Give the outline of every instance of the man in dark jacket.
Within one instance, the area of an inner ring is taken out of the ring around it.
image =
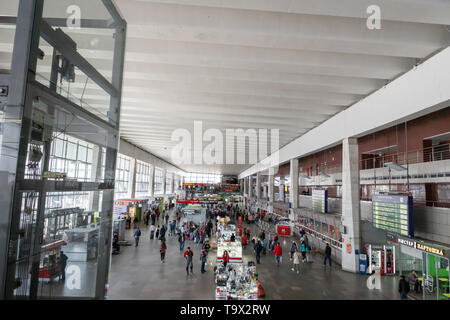
[[[263,248],[261,243],[259,239],[258,241],[257,239],[255,247],[255,252],[256,260],[257,264],[260,264],[260,255]]]
[[[67,264],[68,257],[65,255],[63,251],[60,252],[60,257],[59,261],[61,270],[61,277],[64,282],[65,280],[65,271]]]
[[[409,283],[405,280],[405,276],[403,274],[399,282],[399,286],[398,291],[399,291],[401,300],[408,300],[408,293],[410,289],[409,287]]]
[[[260,235],[260,239],[264,241],[265,239],[265,233],[263,230]]]
[[[326,262],[328,258],[330,268],[331,266],[331,248],[329,244],[327,242],[325,250],[324,264],[324,267],[326,267]]]

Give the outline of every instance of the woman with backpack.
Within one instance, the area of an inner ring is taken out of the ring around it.
[[[293,259],[294,252],[296,252],[298,248],[297,249],[297,245],[295,241],[292,241],[291,247],[290,250],[290,260],[294,260]]]
[[[165,241],[161,241],[160,250],[161,259],[161,263],[164,263],[165,261],[165,255],[167,248]]]
[[[303,241],[301,244],[301,249],[300,249],[302,256],[302,262],[305,262],[306,261],[306,257],[307,249],[305,242]]]

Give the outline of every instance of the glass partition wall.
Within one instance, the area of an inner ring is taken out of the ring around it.
[[[106,295],[111,252],[112,218],[116,164],[126,25],[111,1],[63,0],[12,0],[0,9],[0,39],[3,44],[0,54],[0,176],[2,187],[0,191],[0,209],[3,213],[0,218],[0,287],[6,289],[0,293],[0,299],[35,299],[90,298],[103,299]]]

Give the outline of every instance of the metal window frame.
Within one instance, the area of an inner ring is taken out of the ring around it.
[[[1,261],[6,262],[0,264],[0,299],[15,299],[14,293],[16,262],[15,257],[19,235],[18,231],[20,223],[23,190],[19,186],[24,182],[24,178],[31,124],[31,113],[36,92],[59,105],[63,109],[105,129],[108,131],[105,161],[105,181],[114,183],[116,159],[119,141],[120,104],[123,73],[126,30],[126,23],[121,17],[112,0],[102,0],[114,20],[102,22],[97,21],[85,22],[84,27],[107,27],[116,29],[115,37],[112,82],[109,82],[79,54],[70,51],[60,32],[53,30],[48,23],[61,21],[42,19],[44,0],[20,0],[17,18],[9,18],[9,22],[17,24],[15,33],[11,71],[9,75],[1,75],[0,83],[9,85],[7,105],[3,110],[3,117],[13,120],[11,125],[15,126],[16,130],[8,136],[14,146],[7,151],[18,159],[15,171],[10,171],[15,177],[15,183],[8,186],[8,190],[1,193],[8,194],[9,206],[2,205],[2,212],[9,212],[1,218],[1,225],[7,228],[1,235],[0,249]],[[39,42],[41,36],[56,49],[61,52],[111,95],[109,114],[109,121],[104,121],[35,81]],[[113,189],[103,189],[100,231],[96,286],[94,297],[101,300],[105,296],[109,270],[112,232],[112,214],[114,195]],[[38,296],[38,276],[41,245],[39,240],[43,230],[46,199],[45,194],[52,191],[51,182],[45,179],[28,184],[36,192],[40,192],[35,230],[33,238],[32,253],[29,257],[32,265],[29,290],[23,298],[35,300]],[[43,168],[48,167],[49,157],[47,155]],[[100,190],[93,183],[92,190]],[[0,17],[0,21],[5,21],[5,17]]]

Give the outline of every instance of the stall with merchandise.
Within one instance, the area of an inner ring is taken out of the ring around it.
[[[258,300],[258,283],[256,269],[255,265],[245,266],[244,265],[228,264],[225,268],[221,262],[216,269],[216,300]]]

